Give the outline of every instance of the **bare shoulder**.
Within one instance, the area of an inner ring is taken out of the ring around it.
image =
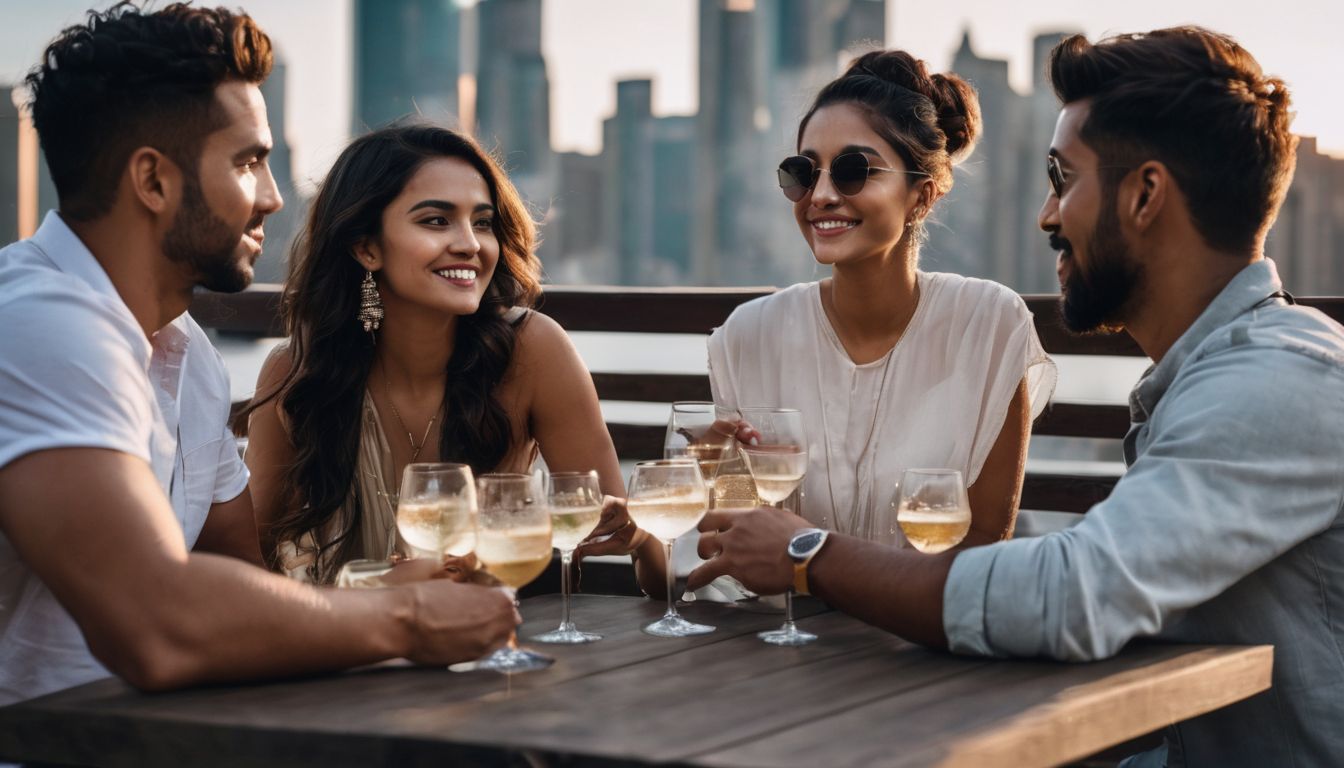
[[[533,310],[529,310],[517,323],[517,343],[515,349],[515,355],[519,363],[526,365],[538,364],[551,365],[570,360],[579,361],[578,353],[564,328],[549,316]]]
[[[283,385],[293,366],[293,355],[288,341],[279,344],[271,350],[261,368],[257,382],[256,391],[259,396],[266,396],[271,394]]]

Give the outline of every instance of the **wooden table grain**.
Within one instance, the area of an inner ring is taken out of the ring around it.
[[[718,605],[695,604],[682,611],[693,620],[715,624],[718,631],[698,638],[666,639],[646,636],[638,628],[661,614],[661,605],[638,598],[578,595],[573,616],[582,629],[606,634],[605,641],[585,646],[546,646],[558,661],[548,670],[509,677],[488,673],[455,674],[440,669],[382,666],[322,677],[254,685],[209,687],[156,695],[142,695],[116,680],[101,681],[0,710],[0,758],[60,764],[135,766],[597,765],[662,764],[704,766],[1023,766],[1059,764],[1268,689],[1273,653],[1269,646],[1233,647],[1150,644],[1133,646],[1109,661],[1081,664],[963,658],[924,650],[808,600],[797,601],[800,624],[822,638],[810,647],[780,648],[763,645],[753,633],[778,625],[780,616]],[[549,629],[559,620],[558,596],[525,599],[523,637]]]

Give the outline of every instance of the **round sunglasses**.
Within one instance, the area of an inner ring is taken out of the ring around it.
[[[780,163],[777,172],[781,192],[791,201],[798,202],[812,190],[823,171],[829,172],[833,184],[839,194],[846,197],[859,194],[872,172],[890,172],[921,176],[930,176],[924,172],[871,166],[866,155],[857,151],[836,156],[832,161],[829,169],[820,168],[813,159],[801,155],[789,157]]]

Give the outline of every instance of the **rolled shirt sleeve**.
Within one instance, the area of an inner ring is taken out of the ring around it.
[[[944,625],[952,651],[964,653],[1086,660],[1111,656],[1134,637],[1159,634],[1171,617],[1212,599],[1243,578],[1336,522],[1344,499],[1344,373],[1338,361],[1290,349],[1243,344],[1189,362],[1155,409],[1146,429],[1151,430],[1137,458],[1108,499],[1093,507],[1080,524],[1063,532],[964,551],[955,560],[944,591]]]

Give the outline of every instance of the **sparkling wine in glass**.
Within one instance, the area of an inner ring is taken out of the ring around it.
[[[806,434],[801,412],[795,409],[781,408],[743,408],[742,417],[760,434],[756,445],[742,445],[741,450],[761,499],[778,508],[797,490],[805,475],[808,463]],[[784,646],[798,646],[816,641],[817,635],[798,629],[793,618],[792,589],[786,592],[786,614],[784,623],[780,629],[758,633],[758,637],[767,643]]]
[[[561,556],[562,617],[559,628],[531,638],[536,642],[560,644],[579,644],[592,642],[602,639],[601,635],[577,630],[571,619],[570,612],[572,559],[574,550],[592,531],[599,522],[602,511],[602,496],[596,471],[582,472],[555,472],[550,474],[547,496],[551,516],[553,542]]]
[[[904,472],[897,493],[897,521],[903,534],[918,551],[931,554],[945,551],[961,543],[969,531],[972,514],[960,471],[949,469],[912,469]]]
[[[441,463],[413,463],[405,467],[396,505],[397,528],[403,540],[419,555],[443,559],[446,555],[461,556],[471,553],[476,543],[475,518],[477,507],[475,484],[470,467],[463,464]]]
[[[521,474],[487,474],[478,479],[478,502],[476,556],[485,570],[507,586],[518,589],[531,582],[545,570],[551,559],[552,541],[552,524],[549,508],[540,492],[539,483],[533,476]],[[518,646],[516,632],[511,634],[507,645],[482,659],[450,666],[453,671],[489,670],[507,673],[531,671],[547,668],[554,659]]]
[[[663,617],[643,628],[646,633],[661,637],[688,637],[712,632],[714,627],[694,623],[686,620],[677,612],[672,593],[674,580],[672,561],[673,542],[679,536],[693,529],[704,515],[708,505],[708,490],[697,462],[690,459],[666,459],[637,463],[630,483],[627,508],[634,523],[663,542],[667,553],[667,609]]]

